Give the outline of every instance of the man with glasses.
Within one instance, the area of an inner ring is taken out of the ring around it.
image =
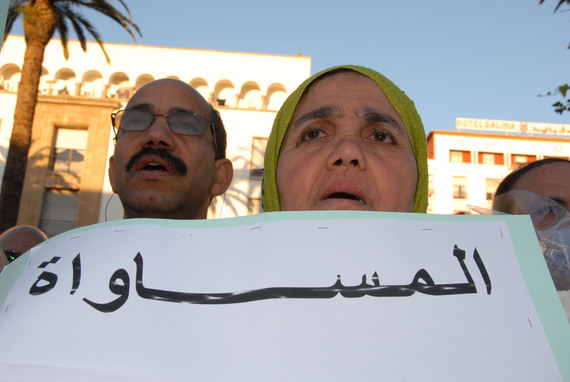
[[[197,91],[184,82],[173,79],[160,79],[147,84],[135,93],[124,110],[112,114],[112,121],[115,132],[115,149],[109,164],[109,175],[112,188],[119,197],[123,206],[124,218],[207,219],[208,206],[212,198],[225,192],[230,185],[233,175],[232,163],[226,158],[226,133],[219,115]]]

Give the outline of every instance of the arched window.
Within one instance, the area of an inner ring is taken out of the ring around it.
[[[262,109],[262,100],[260,88],[258,84],[254,82],[247,82],[241,88],[238,106],[239,108],[250,109]]]
[[[148,74],[143,74],[138,77],[135,83],[135,92],[143,86],[153,81],[154,79],[154,77],[152,75]]]
[[[104,84],[102,74],[95,70],[90,70],[83,75],[83,77],[80,95],[88,97],[101,97],[103,93],[104,89]]]
[[[202,78],[195,78],[191,80],[189,84],[195,89],[199,92],[202,97],[209,102],[211,102],[210,95],[210,90],[209,88],[206,80]]]
[[[0,90],[12,92],[17,92],[18,86],[20,80],[21,74],[21,70],[17,65],[13,64],[7,64],[0,69]]]
[[[109,98],[128,99],[131,94],[131,86],[129,78],[125,73],[121,72],[117,72],[110,76],[107,92],[107,97]]]
[[[232,82],[228,80],[222,80],[217,83],[214,92],[214,96],[213,103],[218,106],[236,107],[236,97],[235,88]]]
[[[266,108],[269,110],[279,110],[283,103],[287,99],[287,95],[285,87],[281,84],[276,83],[269,86],[267,91],[266,100]]]
[[[76,95],[76,87],[77,83],[76,78],[74,71],[68,68],[63,68],[58,71],[55,75],[54,80],[51,87],[52,91],[50,92],[54,95]]]

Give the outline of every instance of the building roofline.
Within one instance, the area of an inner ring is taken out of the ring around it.
[[[176,50],[202,52],[231,54],[242,55],[271,56],[269,57],[285,57],[311,60],[311,56],[306,56],[301,53],[293,55],[262,53],[249,52],[233,51],[229,51],[209,49],[186,48],[165,46],[151,45],[140,44],[135,42],[131,44],[125,43],[121,43],[107,42],[103,41],[103,46],[122,46],[146,48],[152,48]],[[16,37],[24,39],[24,35],[9,33],[7,37]],[[87,40],[85,44],[92,45],[99,45],[96,41]],[[79,40],[75,39],[68,39],[68,43],[79,43]],[[49,41],[57,41],[61,43],[61,39],[57,38],[53,38]]]
[[[512,140],[514,139],[519,140],[530,140],[551,141],[555,141],[570,142],[570,137],[561,137],[554,135],[550,136],[542,135],[536,135],[504,133],[503,134],[497,133],[493,133],[477,131],[467,131],[445,130],[431,130],[427,137],[428,142],[435,135],[461,136],[465,136],[486,138],[490,138]]]

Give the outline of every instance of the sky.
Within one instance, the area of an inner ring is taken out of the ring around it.
[[[269,0],[125,0],[142,34],[136,42],[143,45],[287,55],[303,54],[312,58],[311,73],[340,64],[357,64],[373,68],[388,77],[411,97],[421,116],[426,130],[454,130],[456,118],[488,119],[570,124],[570,111],[560,115],[555,113],[551,105],[562,97],[538,97],[570,81],[570,12],[553,13],[558,0],[546,0],[542,6],[538,0]],[[133,43],[132,39],[118,24],[89,12],[85,12],[106,42]],[[11,32],[23,34],[20,21]]]

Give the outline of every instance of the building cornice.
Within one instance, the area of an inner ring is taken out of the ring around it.
[[[505,133],[503,134],[495,133],[473,132],[460,131],[438,130],[431,130],[426,139],[430,141],[433,137],[438,135],[440,136],[444,135],[449,136],[459,136],[465,138],[488,138],[506,140],[536,141],[547,141],[566,142],[570,143],[570,138],[566,138],[554,136],[534,135],[522,135]]]

